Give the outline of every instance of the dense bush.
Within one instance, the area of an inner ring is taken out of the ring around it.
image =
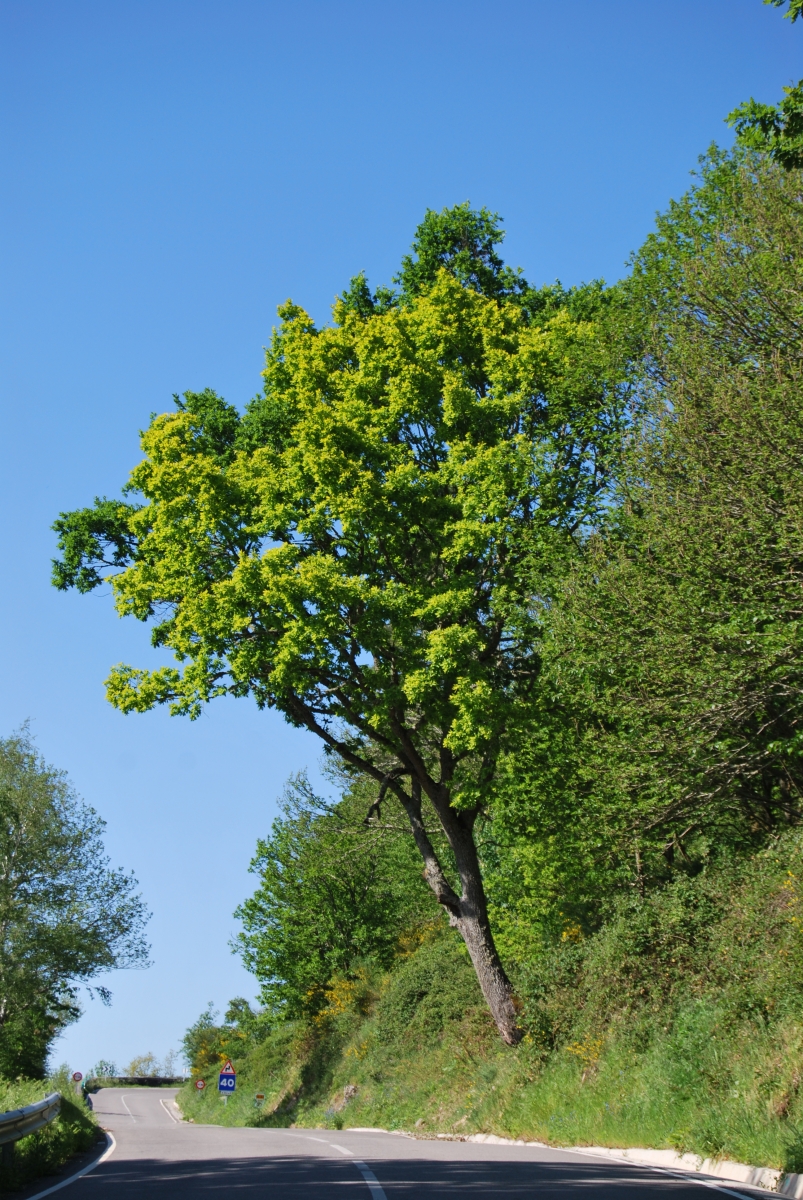
[[[0,1188],[4,1191],[16,1190],[32,1180],[56,1172],[75,1154],[90,1149],[102,1135],[90,1110],[76,1094],[66,1069],[45,1081],[0,1081],[0,1111],[9,1111],[37,1101],[54,1091],[61,1092],[62,1102],[59,1116],[40,1130],[20,1140],[16,1145],[12,1163],[6,1167],[0,1166]]]
[[[325,993],[330,980],[337,975],[348,976],[367,962],[386,968],[398,950],[400,933],[438,914],[437,904],[420,875],[420,857],[398,811],[388,818],[391,802],[387,800],[384,819],[371,813],[378,789],[363,778],[347,782],[340,800],[332,804],[316,796],[303,775],[290,781],[269,838],[259,842],[250,870],[261,878],[258,890],[237,911],[244,927],[234,945],[261,983],[261,998],[269,1011],[290,1018],[314,1013],[327,1004]]]
[[[376,1006],[377,1031],[381,1041],[420,1044],[432,1043],[451,1025],[462,1020],[468,1010],[482,1006],[482,998],[468,956],[454,938],[436,934],[416,952],[398,962]]]

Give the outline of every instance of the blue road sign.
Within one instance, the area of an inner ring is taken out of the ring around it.
[[[230,1060],[228,1060],[224,1065],[219,1074],[218,1091],[224,1093],[229,1093],[234,1091],[236,1086],[236,1073]]]

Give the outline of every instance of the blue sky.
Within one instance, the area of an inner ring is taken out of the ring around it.
[[[501,212],[509,232],[503,254],[535,283],[617,277],[669,198],[684,192],[697,157],[713,140],[730,141],[722,117],[750,94],[770,102],[803,73],[803,31],[757,0],[403,0],[114,0],[0,0],[0,273],[0,396],[3,437],[0,618],[4,685],[0,691],[0,733],[29,719],[40,747],[107,821],[107,847],[114,863],[134,869],[152,912],[153,967],[111,976],[112,1008],[87,1000],[85,1016],[62,1037],[54,1057],[84,1071],[102,1056],[122,1065],[139,1052],[165,1054],[210,999],[222,1007],[233,994],[255,995],[255,984],[228,951],[235,905],[254,887],[246,869],[257,837],[267,832],[284,781],[293,770],[318,768],[319,750],[311,738],[243,701],[218,702],[195,724],[160,713],[125,718],[105,705],[102,683],[113,662],[150,663],[145,629],[115,617],[107,595],[62,595],[48,586],[56,513],[116,493],[139,455],[137,431],[179,391],[210,386],[240,406],[254,395],[277,304],[291,296],[323,323],[334,295],[362,268],[374,284],[390,281],[424,211],[467,200]]]

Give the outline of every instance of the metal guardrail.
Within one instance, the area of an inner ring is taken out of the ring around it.
[[[13,1157],[14,1143],[21,1138],[40,1129],[50,1122],[59,1114],[62,1098],[60,1093],[55,1092],[36,1103],[0,1114],[0,1146],[2,1150],[2,1162],[6,1165]]]

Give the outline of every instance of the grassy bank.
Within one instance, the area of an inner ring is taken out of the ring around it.
[[[62,1103],[59,1116],[44,1128],[21,1139],[16,1145],[13,1164],[0,1170],[0,1191],[12,1192],[41,1177],[45,1177],[59,1171],[72,1156],[92,1147],[99,1135],[99,1129],[91,1112],[74,1093],[74,1088],[65,1071],[47,1080],[0,1081],[0,1112],[4,1112],[37,1102],[56,1090],[62,1094]]]
[[[363,964],[330,982],[324,1006],[306,1020],[271,1023],[239,1009],[239,1019],[207,1030],[194,1064],[209,1086],[201,1095],[189,1083],[178,1096],[185,1114],[197,1121],[257,1125],[371,1125],[434,1132],[486,1132],[564,1144],[664,1147],[803,1171],[803,951],[800,886],[803,875],[803,836],[795,833],[740,863],[713,863],[645,898],[626,897],[597,932],[560,939],[515,968],[526,1036],[516,1051],[502,1048],[488,1017],[463,945],[448,928],[433,922],[401,950],[389,972]],[[238,1071],[238,1090],[225,1106],[216,1091],[219,1062],[231,1056]]]
[[[543,1057],[530,1040],[514,1051],[502,1049],[479,1006],[437,1028],[437,1018],[390,1038],[381,1011],[365,1016],[341,1013],[326,1029],[284,1026],[237,1059],[238,1091],[224,1106],[216,1091],[216,1074],[207,1072],[208,1089],[200,1095],[188,1084],[178,1096],[184,1114],[199,1122],[239,1125],[364,1126],[452,1133],[487,1132],[560,1144],[667,1147],[795,1170],[803,1170],[803,1149],[798,1131],[802,1118],[797,1071],[803,1052],[803,1026],[787,1020],[769,1030],[749,1021],[734,1029],[714,1006],[701,1002],[678,1014],[673,1028],[641,1046],[628,1034],[567,1045]],[[254,1100],[257,1092],[266,1094],[263,1104]]]

